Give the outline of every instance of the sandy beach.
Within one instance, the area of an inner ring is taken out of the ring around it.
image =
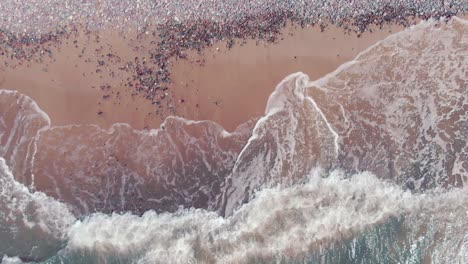
[[[1,0],[0,9],[0,264],[38,263],[211,263],[466,263],[468,244],[468,92],[468,6],[464,0],[199,0],[43,0]]]
[[[359,37],[355,34],[348,34],[342,29],[330,25],[323,33],[318,26],[301,28],[295,25],[288,25],[274,44],[263,41],[247,40],[228,49],[225,41],[216,43],[200,53],[193,51],[188,53],[187,59],[172,59],[170,63],[172,77],[164,107],[159,107],[139,94],[135,94],[132,87],[125,86],[125,82],[131,78],[131,73],[122,69],[127,61],[137,57],[142,60],[148,59],[148,50],[154,46],[156,38],[150,35],[137,37],[133,31],[124,36],[116,31],[99,32],[99,40],[94,37],[98,34],[86,34],[79,32],[51,49],[54,54],[40,62],[25,62],[21,65],[7,58],[2,58],[0,70],[0,89],[9,89],[16,90],[33,98],[50,117],[54,125],[83,124],[96,124],[106,128],[115,123],[127,123],[136,129],[155,128],[169,115],[176,115],[195,120],[214,120],[229,130],[248,120],[262,115],[268,97],[279,82],[287,75],[301,70],[314,80],[330,72],[343,63],[352,59],[360,52],[393,32],[403,29],[399,26],[385,26],[382,30],[374,29],[373,33],[365,32]],[[116,57],[103,65],[98,58],[110,54]]]

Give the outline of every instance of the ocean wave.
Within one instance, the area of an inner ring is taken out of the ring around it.
[[[0,201],[0,255],[4,255],[2,262],[35,261],[46,263],[212,263],[316,262],[329,263],[337,259],[358,263],[394,262],[415,263],[428,259],[435,263],[448,263],[464,258],[468,249],[467,214],[468,209],[467,172],[468,99],[466,95],[468,46],[466,21],[456,18],[446,24],[440,21],[426,22],[381,41],[322,79],[311,82],[303,72],[290,75],[279,84],[267,103],[265,115],[228,132],[216,123],[208,121],[191,121],[175,117],[169,117],[160,128],[149,131],[138,131],[125,124],[115,124],[108,130],[92,125],[51,126],[49,119],[30,98],[16,92],[0,91]]]
[[[409,228],[398,240],[405,242],[411,238],[411,243],[421,240],[437,246],[419,245],[421,255],[435,256],[442,253],[442,257],[463,255],[467,245],[467,226],[468,193],[466,188],[448,191],[440,189],[422,194],[413,194],[390,182],[381,180],[367,172],[350,176],[338,171],[331,172],[326,178],[319,170],[311,172],[306,183],[288,187],[267,188],[257,192],[253,199],[226,218],[213,212],[202,209],[181,210],[175,213],[158,213],[149,211],[140,216],[129,213],[121,214],[110,214],[96,213],[81,219],[75,219],[64,205],[40,193],[31,193],[17,182],[14,189],[4,181],[14,182],[11,175],[2,164],[2,196],[12,195],[5,190],[14,190],[21,203],[7,203],[7,207],[23,215],[23,226],[19,220],[15,225],[1,223],[18,230],[7,234],[16,234],[15,239],[22,244],[21,234],[36,233],[35,245],[29,248],[11,245],[10,255],[22,255],[30,250],[39,252],[44,255],[30,256],[25,260],[40,260],[45,254],[57,251],[60,245],[66,247],[47,261],[63,261],[67,263],[128,263],[250,263],[304,260],[320,255],[348,240],[355,244],[361,240],[358,235],[389,224],[393,221],[401,222],[399,228]],[[446,242],[445,248],[440,248],[448,234],[451,240]],[[407,245],[406,251],[416,250]],[[434,239],[429,242],[427,236]]]
[[[442,222],[447,226],[457,227],[458,235],[451,237],[453,245],[456,241],[464,243],[450,248],[452,254],[456,254],[466,246],[466,227],[467,221],[464,217],[468,208],[468,193],[466,189],[456,189],[450,192],[434,192],[423,194],[412,194],[391,183],[380,180],[370,173],[363,173],[346,178],[343,173],[335,171],[325,178],[316,173],[309,176],[308,182],[299,186],[268,188],[257,192],[254,199],[244,205],[230,217],[224,218],[212,212],[199,209],[181,211],[174,214],[147,212],[141,217],[130,214],[96,214],[76,223],[71,227],[66,252],[76,257],[85,254],[101,259],[124,258],[131,256],[140,263],[254,263],[277,262],[283,259],[290,260],[305,259],[310,255],[322,251],[332,244],[352,237],[392,218],[404,219],[406,225],[412,229],[424,228],[426,224],[422,219],[426,219],[430,223]],[[425,249],[429,256],[438,250]],[[435,232],[428,225],[426,233]],[[424,238],[424,233],[414,239]]]
[[[14,256],[18,255],[23,256],[28,256],[27,259],[35,260],[44,258],[44,256],[55,254],[62,246],[62,241],[66,236],[67,230],[76,219],[70,212],[66,205],[40,192],[30,192],[28,188],[15,180],[13,175],[7,166],[4,159],[0,157],[0,253]]]
[[[455,19],[448,23],[433,20],[425,22],[399,33],[390,36],[359,54],[356,59],[341,66],[334,72],[316,81],[310,81],[307,75],[300,73],[290,75],[277,87],[268,102],[266,115],[258,120],[246,145],[237,158],[231,175],[227,177],[223,213],[229,215],[259,189],[272,184],[301,182],[305,173],[312,168],[341,169],[351,173],[370,171],[382,178],[389,179],[408,189],[420,192],[439,186],[466,186],[468,167],[468,111],[468,98],[466,94],[468,55],[468,40],[466,36],[467,22],[460,19]]]

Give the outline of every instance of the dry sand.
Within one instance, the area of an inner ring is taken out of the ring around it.
[[[310,27],[304,28],[288,26],[277,43],[267,44],[262,42],[257,44],[255,40],[249,40],[228,50],[225,43],[217,43],[200,54],[192,52],[187,60],[175,60],[171,62],[172,83],[168,92],[173,100],[162,105],[172,105],[177,115],[196,120],[214,120],[229,130],[233,130],[239,124],[263,114],[267,98],[279,82],[290,73],[301,71],[316,79],[332,71],[343,63],[352,59],[360,52],[390,34],[403,28],[395,26],[386,27],[382,30],[374,30],[359,37],[354,34],[348,35],[343,30],[331,26],[321,33],[319,27]],[[33,98],[50,117],[54,125],[79,124],[97,124],[105,128],[117,122],[127,123],[138,129],[158,127],[165,116],[174,114],[170,108],[161,115],[155,115],[156,106],[140,96],[132,96],[132,89],[122,85],[131,74],[118,68],[136,56],[148,58],[147,49],[152,47],[150,38],[135,40],[135,34],[130,32],[125,38],[114,31],[100,32],[101,37],[99,43],[89,40],[90,35],[80,34],[62,43],[53,53],[53,59],[45,60],[41,63],[25,63],[12,67],[14,63],[7,58],[0,58],[0,89],[10,89],[17,90]],[[108,52],[119,55],[120,60],[116,59],[115,64],[97,68],[97,59]],[[112,87],[106,92],[99,87],[109,83]],[[103,95],[110,95],[109,99],[103,100]],[[201,67],[197,61],[204,62]],[[103,72],[95,72],[99,68]]]

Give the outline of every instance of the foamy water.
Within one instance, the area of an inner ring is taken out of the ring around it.
[[[313,82],[303,73],[291,74],[281,82],[270,97],[263,118],[243,124],[231,133],[211,121],[191,121],[171,116],[158,130],[137,131],[124,124],[116,124],[107,130],[91,125],[51,127],[49,119],[31,99],[15,92],[0,91],[0,198],[0,256],[4,255],[2,263],[19,263],[23,260],[45,263],[400,263],[466,263],[468,252],[468,135],[468,41],[466,21],[456,18],[447,23],[425,22],[381,41],[332,73]]]

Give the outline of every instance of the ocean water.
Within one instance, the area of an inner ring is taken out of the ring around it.
[[[0,91],[0,255],[3,263],[362,263],[468,263],[468,21],[453,17],[449,22],[427,21],[384,39],[322,79],[311,81],[304,73],[295,73],[285,78],[270,96],[263,117],[247,122],[230,133],[211,121],[193,121],[171,116],[158,130],[137,131],[125,124],[116,124],[107,130],[91,125],[52,126],[49,118],[31,98],[13,91]]]

